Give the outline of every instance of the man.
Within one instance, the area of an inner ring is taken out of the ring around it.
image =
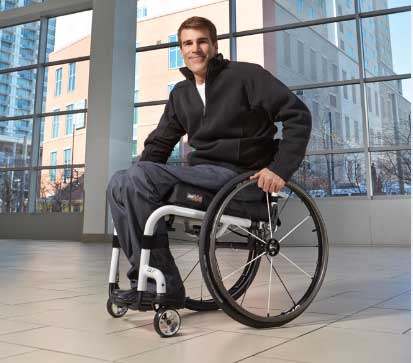
[[[112,177],[108,187],[108,199],[121,246],[132,266],[128,273],[132,288],[118,293],[119,301],[130,304],[137,300],[136,281],[139,268],[140,250],[145,223],[150,214],[158,208],[176,183],[183,182],[211,190],[218,190],[224,184],[240,173],[250,170],[259,170],[250,178],[257,179],[258,187],[267,192],[278,192],[299,166],[304,156],[311,129],[311,116],[309,110],[287,87],[259,65],[225,60],[218,52],[216,28],[207,18],[193,17],[183,22],[178,31],[178,40],[186,67],[179,69],[187,79],[176,84],[170,95],[168,103],[157,127],[147,138],[141,160],[126,170],[118,172]],[[154,239],[156,248],[151,250],[151,266],[159,268],[166,276],[166,294],[171,301],[182,306],[186,294],[180,275],[169,249],[165,224],[158,223]],[[187,155],[190,166],[178,167],[165,165],[173,148],[184,134],[188,134],[189,143],[195,150]],[[276,132],[275,121],[283,121],[283,140],[273,140]],[[153,282],[148,289],[154,291]]]

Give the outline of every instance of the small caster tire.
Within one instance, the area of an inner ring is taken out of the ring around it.
[[[110,298],[109,298],[106,305],[107,311],[111,316],[115,318],[119,318],[125,315],[128,310],[128,308],[117,305],[112,302]]]
[[[170,310],[161,308],[157,311],[155,315],[153,324],[156,331],[160,336],[165,338],[174,336],[179,331],[181,323],[181,319],[179,313],[175,310]]]

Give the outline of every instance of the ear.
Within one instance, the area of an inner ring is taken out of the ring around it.
[[[218,53],[218,42],[215,42],[214,44],[215,52]]]

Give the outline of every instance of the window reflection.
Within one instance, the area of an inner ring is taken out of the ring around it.
[[[301,185],[314,197],[324,197],[331,196],[335,197],[342,196],[355,196],[366,195],[367,189],[365,171],[365,161],[364,154],[360,153],[349,153],[345,154],[337,154],[315,155],[307,156],[292,179]]]

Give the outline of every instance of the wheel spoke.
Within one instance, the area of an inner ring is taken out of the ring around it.
[[[244,268],[256,260],[261,257],[268,252],[264,251],[264,252],[253,259],[247,263],[243,265],[223,278],[222,277],[222,281],[224,281],[228,278],[233,275],[240,270]]]
[[[270,233],[270,237],[271,239],[273,238],[273,234],[271,218],[270,207],[269,199],[268,194],[269,194],[267,191],[266,196],[267,203],[268,217]]]
[[[278,241],[280,243],[287,237],[291,234],[296,230],[311,217],[309,216],[306,217],[294,227],[285,235]]]
[[[253,234],[246,229],[242,227],[238,226],[235,226],[235,227],[240,229],[249,234],[261,242],[265,244],[266,244],[265,240],[264,240]]]
[[[296,264],[290,259],[285,255],[283,253],[279,252],[279,256],[280,255],[289,262],[295,267],[302,272],[311,279],[314,278],[310,275],[300,267]]]
[[[280,281],[294,305],[295,307],[296,303],[293,298],[286,286],[286,285],[277,271],[273,265],[271,260],[271,267],[273,271],[276,275]],[[267,255],[267,260],[269,260],[269,258]]]
[[[194,270],[200,262],[199,259],[187,275],[183,281],[183,283],[187,280],[190,275]]]
[[[267,310],[267,317],[269,317],[270,304],[271,298],[271,293],[272,275],[273,261],[273,257],[270,258],[270,263],[271,267],[269,273],[269,282],[268,293]],[[267,257],[266,255],[267,259],[269,259],[268,256]]]

